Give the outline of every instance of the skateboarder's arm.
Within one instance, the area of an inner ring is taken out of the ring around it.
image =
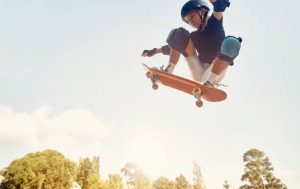
[[[163,46],[159,49],[161,49],[161,53],[165,55],[169,55],[171,50],[171,48],[167,45]]]
[[[223,13],[227,7],[229,7],[230,4],[229,0],[211,0],[209,1],[213,4],[214,8],[213,14],[214,16],[217,20],[221,20],[223,16]]]
[[[154,48],[151,50],[144,50],[142,54],[142,56],[145,56],[150,57],[156,54],[161,53],[165,55],[169,55],[170,53],[171,48],[167,45],[164,45],[166,46],[162,46],[161,48]]]

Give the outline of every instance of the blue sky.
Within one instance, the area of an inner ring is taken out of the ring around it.
[[[231,5],[224,15],[224,27],[227,34],[240,36],[244,39],[241,52],[234,65],[228,72],[224,81],[229,87],[224,89],[228,94],[228,99],[220,103],[205,103],[203,109],[197,109],[194,105],[194,99],[186,94],[161,86],[158,91],[153,91],[141,63],[156,66],[168,63],[167,56],[155,56],[151,58],[144,58],[140,56],[143,49],[162,46],[171,28],[182,27],[193,30],[180,20],[180,9],[185,1],[148,1],[126,0],[119,2],[90,0],[86,1],[72,0],[49,1],[43,0],[33,1],[0,0],[0,148],[1,152],[0,167],[5,167],[13,160],[31,152],[50,148],[58,150],[70,158],[76,160],[81,156],[100,156],[102,177],[119,171],[126,162],[136,162],[150,178],[156,178],[163,175],[173,179],[180,174],[184,174],[191,182],[193,161],[197,160],[201,166],[207,188],[221,188],[224,180],[228,180],[236,188],[241,185],[240,179],[243,172],[242,156],[249,148],[257,148],[265,152],[273,164],[276,175],[291,189],[297,188],[300,179],[299,148],[300,140],[298,136],[300,121],[298,114],[300,102],[298,50],[300,28],[297,23],[299,2],[295,0],[288,1],[283,8],[282,3],[271,1],[231,1]],[[174,73],[189,78],[190,77],[184,58],[179,61]]]

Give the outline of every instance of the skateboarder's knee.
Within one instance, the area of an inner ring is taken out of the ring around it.
[[[178,51],[186,57],[187,57],[187,53],[185,51],[186,47],[187,47],[190,40],[190,32],[185,29],[181,27],[182,28],[172,29],[166,41],[170,47]]]
[[[227,36],[223,41],[221,45],[220,51],[218,57],[222,60],[226,61],[227,62],[231,65],[233,65],[233,61],[238,55],[241,47],[241,43],[242,39],[240,37],[238,38],[231,36]]]

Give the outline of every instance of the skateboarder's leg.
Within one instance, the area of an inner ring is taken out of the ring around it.
[[[211,72],[207,80],[211,83],[214,84],[216,84],[216,80],[219,78],[223,71],[224,72],[226,70],[229,65],[229,63],[216,57],[213,61],[212,66]]]
[[[164,70],[168,72],[168,73],[172,73],[179,59],[181,53],[182,54],[185,56],[186,56],[185,49],[187,45],[190,38],[190,33],[186,30],[183,28],[172,29],[166,41],[171,49],[170,52],[169,63],[166,69]]]
[[[169,62],[167,68],[164,70],[167,71],[169,73],[173,73],[174,70],[176,65],[179,60],[180,56],[180,52],[176,50],[171,48],[169,58]]]
[[[226,74],[227,70],[226,68],[220,75],[219,73],[219,76],[214,80],[214,84],[220,84],[224,78]]]
[[[201,83],[204,81],[204,77],[203,76],[206,69],[201,63],[198,56],[197,55],[196,50],[191,39],[190,39],[188,44],[185,50],[187,57],[186,55],[185,60],[187,63],[193,79],[198,82]]]
[[[169,62],[175,63],[176,64],[179,60],[180,56],[180,52],[176,50],[171,48],[169,58]]]
[[[167,39],[168,46],[173,50],[170,51],[175,51],[174,56],[171,54],[170,58],[169,63],[175,63],[175,65],[178,61],[177,56],[178,58],[178,53],[182,54],[185,58],[189,68],[191,72],[192,77],[194,80],[202,83],[203,81],[202,75],[204,70],[201,66],[201,64],[196,52],[195,48],[191,39],[189,31],[188,31],[183,28],[176,28],[178,29],[173,29],[170,33]]]
[[[228,66],[228,63],[224,63],[227,65],[221,65],[222,63],[220,64],[216,63],[215,64],[216,58],[213,62],[205,72],[204,74],[205,80],[206,81],[207,81],[211,78],[213,74],[217,73],[219,74],[215,74],[218,76],[214,78],[213,83],[214,84],[220,84],[221,82],[224,78],[226,74]],[[223,66],[225,67],[222,67]]]
[[[217,78],[220,77],[222,73],[226,70],[229,65],[233,65],[233,61],[237,56],[239,53],[239,52],[241,45],[241,38],[237,38],[230,36],[224,39],[222,43],[219,55],[214,59],[212,68],[210,76],[208,78],[208,83],[211,84],[215,84],[216,82],[216,80],[221,80]]]

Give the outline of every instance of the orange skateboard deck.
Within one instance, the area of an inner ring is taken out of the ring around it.
[[[199,83],[176,75],[170,74],[157,68],[151,68],[144,64],[142,64],[146,67],[147,71],[146,76],[151,80],[153,89],[156,90],[158,89],[158,83],[160,83],[164,85],[184,92],[189,94],[193,96],[197,99],[196,104],[199,108],[203,105],[203,101],[200,99],[203,99],[210,102],[217,102],[225,100],[227,96],[227,94],[223,91],[219,89],[207,87],[202,85]]]

